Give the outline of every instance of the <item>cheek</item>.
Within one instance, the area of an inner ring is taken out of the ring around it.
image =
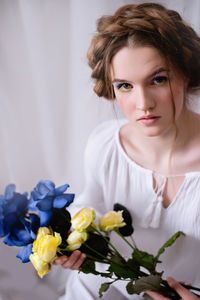
[[[133,101],[129,101],[128,96],[125,94],[118,94],[117,96],[116,94],[116,99],[119,104],[119,105],[121,109],[124,113],[127,116],[132,113],[134,109],[134,105]]]
[[[184,106],[184,90],[181,86],[180,88],[176,88],[173,93],[174,97],[175,107],[176,111],[176,115],[179,116]]]

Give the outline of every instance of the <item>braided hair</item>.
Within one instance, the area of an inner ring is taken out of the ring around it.
[[[200,38],[194,30],[187,24],[183,21],[181,17],[176,11],[167,9],[162,5],[154,3],[144,3],[139,5],[133,4],[125,5],[118,9],[114,15],[101,17],[98,21],[97,26],[97,32],[92,40],[87,54],[89,66],[92,68],[92,77],[95,82],[94,90],[97,95],[112,100],[115,98],[110,75],[110,69],[112,58],[118,51],[124,47],[145,46],[150,46],[156,48],[171,66],[182,74],[189,81],[188,86],[188,92],[193,90],[200,89]]]

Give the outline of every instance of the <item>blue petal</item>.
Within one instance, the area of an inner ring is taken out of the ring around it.
[[[23,242],[25,246],[26,245],[30,243],[31,241],[32,243],[32,239],[30,233],[28,232],[24,229],[18,230],[16,229],[14,232],[14,233],[16,237],[16,239],[18,239],[22,244]]]
[[[4,217],[4,213],[3,204],[2,206],[0,202],[0,219],[3,219]]]
[[[28,203],[28,209],[32,211],[36,211],[37,209],[36,205],[37,203],[34,199],[33,195],[31,193],[31,198]]]
[[[15,225],[16,227],[16,223],[18,226],[19,222],[17,216],[13,213],[14,214],[9,214],[9,215],[5,217],[4,222],[4,226],[5,234],[11,233],[10,232]]]
[[[69,186],[69,184],[64,184],[66,185],[63,185],[55,189],[55,195],[57,196],[62,194],[66,191]]]
[[[15,246],[19,247],[27,245],[25,244],[24,243],[19,241],[15,239],[14,239],[12,235],[8,234],[4,240],[3,242],[7,245],[10,246]]]
[[[25,213],[27,209],[28,199],[23,195],[16,193],[15,193],[14,197],[7,202],[4,209],[5,213],[4,211],[5,214],[16,213],[19,215],[23,214]]]
[[[34,239],[36,239],[36,235],[38,231],[40,224],[40,218],[37,216],[39,215],[31,214],[30,215],[31,230],[30,232],[32,239],[36,240]]]
[[[20,246],[18,247],[24,246],[32,242],[33,241],[30,234],[25,230],[23,229],[16,229],[16,230],[8,234],[4,240],[4,243],[9,246]]]
[[[38,199],[38,194],[37,191],[36,193],[34,189],[32,192],[31,190],[31,196],[30,200],[31,202],[39,200]]]
[[[0,220],[0,238],[4,237],[5,235],[4,227],[4,223],[3,220]]]
[[[53,207],[56,208],[61,208],[69,206],[72,202],[73,202],[75,194],[64,194],[59,196],[58,196],[54,199],[53,203]]]
[[[53,199],[52,197],[47,197],[49,198],[43,199],[38,201],[36,206],[37,206],[38,209],[42,211],[47,211],[52,209]]]
[[[40,220],[40,224],[41,228],[43,226],[48,226],[51,218],[52,216],[52,211],[41,211],[39,212]]]
[[[30,230],[30,222],[27,221],[24,217],[20,217],[20,219],[21,223],[25,226],[24,227],[26,230],[27,231],[29,232]]]
[[[13,184],[10,184],[6,187],[5,192],[5,199],[8,200],[12,199],[12,198],[14,195],[16,188],[17,187]]]
[[[20,252],[18,253],[16,257],[21,259],[22,262],[25,263],[29,262],[30,260],[29,258],[32,252],[32,248],[33,244],[30,244],[22,248]]]
[[[35,189],[34,190],[34,191],[36,194],[37,199],[42,199],[46,197],[47,196],[54,196],[55,194],[55,185],[52,181],[48,180],[41,180],[37,185]]]
[[[4,203],[5,201],[5,196],[4,195],[0,195],[0,203]]]

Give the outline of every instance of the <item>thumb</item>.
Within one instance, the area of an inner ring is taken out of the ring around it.
[[[170,276],[167,280],[168,283],[170,287],[174,289],[183,299],[191,299],[192,294],[189,290],[185,288],[178,282],[173,278],[171,277]]]

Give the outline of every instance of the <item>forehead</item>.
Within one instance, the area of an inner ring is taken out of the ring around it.
[[[112,79],[118,78],[121,79],[125,79],[131,81],[139,80],[145,78],[150,74],[157,69],[162,68],[167,69],[167,65],[165,60],[158,50],[152,47],[124,47],[115,54],[111,62],[111,75]]]

